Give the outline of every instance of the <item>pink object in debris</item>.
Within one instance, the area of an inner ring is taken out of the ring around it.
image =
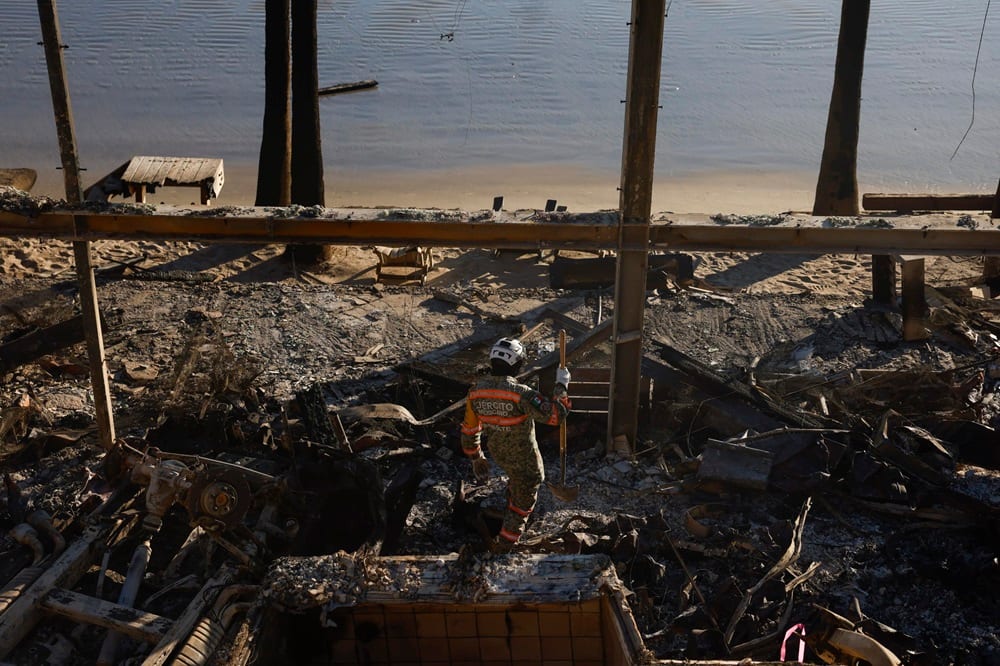
[[[786,632],[780,650],[779,658],[782,662],[786,660],[786,644],[793,635],[799,639],[797,662],[803,662],[805,653],[805,644],[804,640],[805,634],[805,629],[804,624],[800,623],[789,628]]]

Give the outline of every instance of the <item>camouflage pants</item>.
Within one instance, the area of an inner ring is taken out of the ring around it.
[[[538,491],[544,478],[543,462],[537,445],[532,441],[514,437],[504,437],[504,432],[492,432],[488,441],[489,450],[496,463],[508,475],[508,504],[505,511],[501,536],[512,542],[516,542],[524,529],[537,498]]]

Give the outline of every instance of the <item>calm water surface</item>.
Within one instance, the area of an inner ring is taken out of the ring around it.
[[[620,162],[630,3],[624,0],[320,0],[320,85],[370,78],[380,81],[377,90],[321,99],[324,155],[329,173],[399,172],[543,163],[587,168],[616,175]],[[263,2],[259,0],[61,0],[59,9],[80,153],[89,182],[135,154],[222,156],[228,165],[256,166],[263,101]],[[821,151],[839,24],[839,3],[832,0],[673,0],[666,23],[657,160],[658,179],[712,172],[816,172]],[[869,185],[934,191],[993,190],[1000,171],[1000,8],[989,17],[976,80],[975,125],[955,159],[950,158],[971,119],[973,70],[986,1],[873,2],[864,83],[859,177]],[[50,174],[59,161],[35,2],[0,0],[0,166],[28,166]]]

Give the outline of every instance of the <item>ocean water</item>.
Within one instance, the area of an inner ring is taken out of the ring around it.
[[[318,20],[320,85],[374,78],[378,89],[321,99],[324,160],[329,175],[377,173],[380,180],[431,169],[471,179],[484,168],[516,169],[539,164],[590,170],[614,180],[620,168],[630,3],[626,0],[321,0]],[[80,155],[87,184],[136,154],[222,156],[228,166],[256,167],[263,107],[263,0],[62,0],[58,6]],[[832,0],[672,0],[666,21],[657,152],[657,182],[701,174],[816,173],[821,155],[839,25],[839,3]],[[872,2],[863,91],[859,178],[871,187],[899,191],[994,191],[1000,166],[1000,6],[988,18],[973,89],[973,74],[987,0]],[[35,3],[21,0],[0,0],[0,166],[30,167],[50,176],[60,163]],[[961,148],[952,156],[974,115],[975,123]]]

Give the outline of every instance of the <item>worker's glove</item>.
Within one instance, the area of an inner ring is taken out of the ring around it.
[[[481,482],[486,481],[489,477],[490,466],[488,460],[484,457],[472,459],[472,465],[473,473],[477,481]]]
[[[560,367],[556,369],[555,383],[559,385],[561,384],[564,389],[568,391],[568,387],[570,382],[571,376],[570,371],[565,367]]]

